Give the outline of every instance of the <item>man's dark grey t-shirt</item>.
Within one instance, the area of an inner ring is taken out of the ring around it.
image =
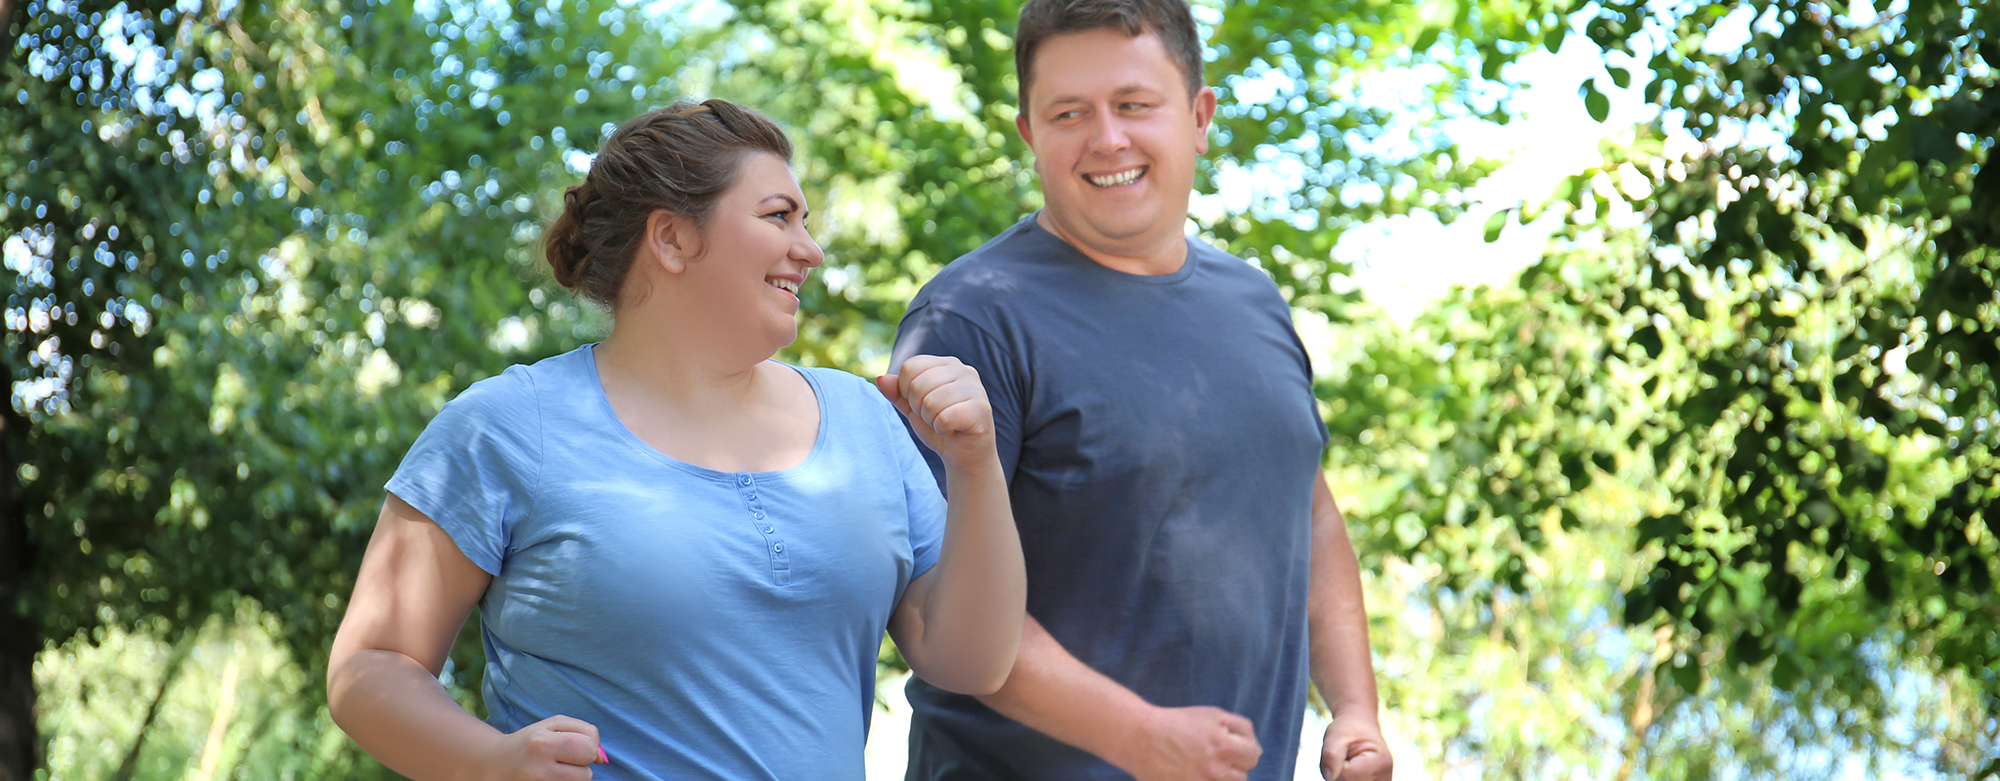
[[[916,353],[953,355],[978,370],[993,404],[1000,460],[1007,476],[1028,572],[1028,610],[1072,655],[1158,706],[1216,706],[1252,719],[1265,752],[1251,779],[1291,779],[1307,692],[1307,594],[1312,486],[1327,437],[1312,394],[1310,365],[1275,283],[1252,265],[1196,240],[1180,270],[1163,276],[1130,275],[1101,266],[1038,225],[1032,215],[944,269],[917,295],[900,326],[893,365]],[[910,778],[1057,781],[1130,777],[1092,756],[999,715],[975,700],[911,679]],[[924,451],[942,481],[937,455]]]

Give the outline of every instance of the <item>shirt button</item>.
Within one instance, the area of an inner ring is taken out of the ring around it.
[[[745,494],[745,499],[748,501],[756,501],[758,498],[757,494],[753,492]]]
[[[775,543],[772,548],[775,553],[782,553],[784,550],[784,546],[780,543]]]
[[[753,512],[753,518],[759,520],[763,520],[766,516],[765,512],[759,511]]]
[[[770,533],[774,530],[774,526],[766,525],[761,527],[761,531],[765,533]]]
[[[742,475],[739,479],[741,484],[746,486],[751,484],[752,478],[748,475]]]

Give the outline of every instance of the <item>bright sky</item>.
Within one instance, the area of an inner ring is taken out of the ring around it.
[[[1579,36],[1569,36],[1559,55],[1537,50],[1504,70],[1503,77],[1527,86],[1514,93],[1513,104],[1522,116],[1506,125],[1469,121],[1452,125],[1451,135],[1467,157],[1506,161],[1504,165],[1466,193],[1469,206],[1463,216],[1447,226],[1429,213],[1390,218],[1348,232],[1336,248],[1336,256],[1355,265],[1354,280],[1369,300],[1383,307],[1394,320],[1404,324],[1455,286],[1499,285],[1539,258],[1559,218],[1552,210],[1530,225],[1509,224],[1495,243],[1484,241],[1484,223],[1494,212],[1525,203],[1541,203],[1563,178],[1603,163],[1598,143],[1607,136],[1625,133],[1652,114],[1641,98],[1644,82],[1635,78],[1629,90],[1609,89],[1612,111],[1603,124],[1592,120],[1576,90],[1585,78],[1604,73],[1602,53]]]

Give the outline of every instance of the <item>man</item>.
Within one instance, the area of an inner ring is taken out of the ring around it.
[[[1310,674],[1334,711],[1320,761],[1326,778],[1388,779],[1392,765],[1381,735],[1356,558],[1318,466],[1327,437],[1311,392],[1311,368],[1274,283],[1248,264],[1184,235],[1190,191],[1217,98],[1202,82],[1200,44],[1185,0],[1029,0],[1015,38],[1022,110],[1016,125],[1033,153],[1047,207],[947,267],[916,297],[899,330],[893,363],[916,353],[953,355],[977,369],[987,387],[1028,569],[1029,612],[1017,661],[1001,691],[974,699],[911,680],[910,779],[1064,781],[1070,779],[1292,779]]]

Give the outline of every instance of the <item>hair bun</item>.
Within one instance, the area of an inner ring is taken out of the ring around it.
[[[590,258],[589,247],[584,235],[583,226],[589,207],[598,199],[595,189],[588,180],[583,183],[566,188],[563,197],[564,211],[549,228],[545,236],[544,251],[557,283],[568,289],[576,290],[581,283]]]

